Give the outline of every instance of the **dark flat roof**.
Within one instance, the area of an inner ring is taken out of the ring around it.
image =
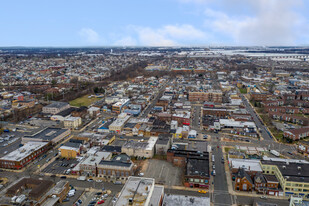
[[[125,167],[129,167],[134,163],[129,162],[113,161],[102,160],[99,164],[99,165],[103,165],[118,166]]]
[[[187,161],[186,171],[186,175],[191,176],[196,176],[209,177],[209,161],[208,159],[204,159],[188,158]]]
[[[58,115],[64,117],[65,117],[69,115],[74,111],[75,111],[75,108],[71,108],[73,107],[66,109],[54,115]]]
[[[34,138],[39,139],[46,140],[50,141],[57,137],[68,130],[69,129],[55,128],[46,128],[32,135],[26,135],[23,137],[28,138]]]
[[[288,181],[305,182],[309,182],[309,164],[297,163],[291,162],[287,164],[286,162],[281,162],[266,160],[261,160],[262,164],[271,165],[276,165],[279,169],[283,177],[285,177]]]
[[[102,150],[103,151],[108,152],[112,152],[121,153],[121,146],[117,146],[107,145],[103,147]]]

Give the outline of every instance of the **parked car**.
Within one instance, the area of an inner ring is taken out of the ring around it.
[[[98,201],[97,204],[102,204],[106,201],[102,200],[100,201]]]

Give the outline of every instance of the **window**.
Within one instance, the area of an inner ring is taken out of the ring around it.
[[[190,178],[190,182],[193,182],[193,178]]]
[[[194,182],[199,183],[201,181],[198,179],[194,179]]]

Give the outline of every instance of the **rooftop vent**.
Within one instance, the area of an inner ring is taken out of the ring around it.
[[[299,170],[301,170],[301,167],[299,166],[296,168]]]

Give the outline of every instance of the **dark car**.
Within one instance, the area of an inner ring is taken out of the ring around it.
[[[77,202],[81,204],[82,204],[82,200],[79,199]]]
[[[71,200],[68,198],[66,198],[61,201],[63,202],[69,202]]]
[[[96,204],[96,201],[92,201],[88,204]]]
[[[68,177],[64,176],[59,177],[62,179],[66,179]]]

